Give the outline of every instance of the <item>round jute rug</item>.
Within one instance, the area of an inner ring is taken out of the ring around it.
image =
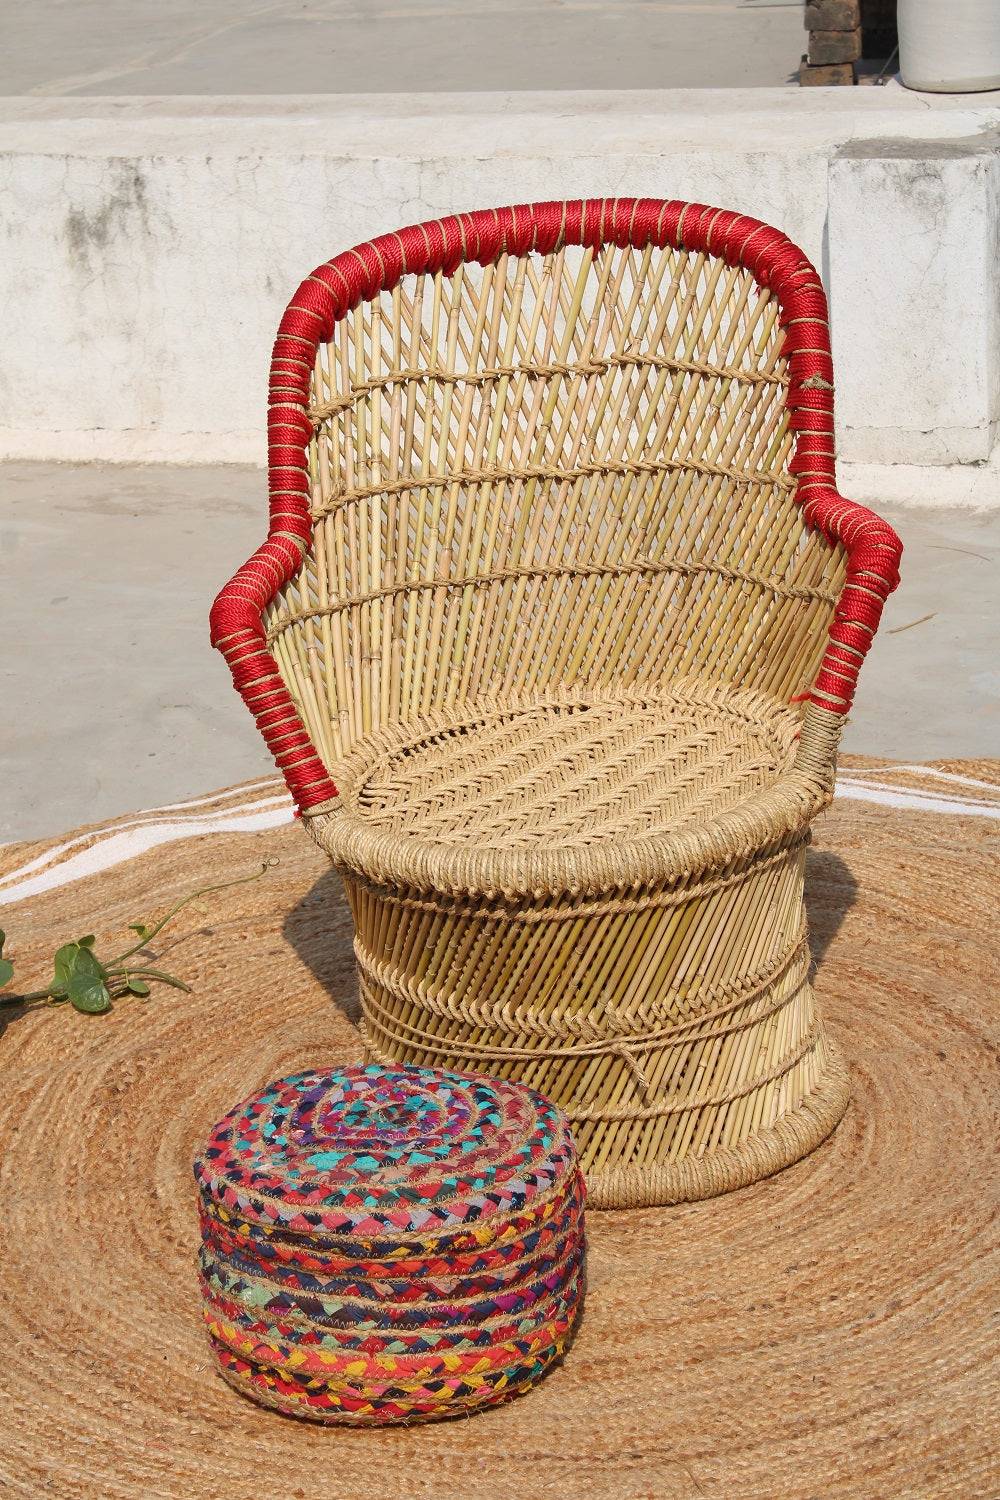
[[[94,1018],[62,1009],[0,1010],[0,1494],[135,1500],[307,1500],[334,1492],[351,1500],[470,1500],[470,1496],[613,1500],[670,1497],[980,1497],[1000,1495],[995,1419],[998,1388],[998,1117],[995,942],[1000,768],[967,762],[918,771],[853,763],[832,811],[819,820],[809,860],[810,912],[819,997],[852,1071],[853,1101],[840,1128],[810,1157],[772,1179],[722,1198],[675,1208],[589,1215],[589,1297],[571,1352],[532,1394],[468,1420],[414,1429],[325,1431],[252,1407],[214,1374],[201,1328],[195,1261],[198,1232],[191,1158],[213,1120],[268,1078],[356,1056],[351,926],[336,880],[289,816],[280,788],[270,783],[43,844],[0,850],[0,902],[21,985],[34,987],[57,943],[91,930],[102,944],[197,885],[279,860],[259,882],[206,898],[202,911],[187,910],[157,944],[163,964],[195,986],[191,996],[163,990]]]

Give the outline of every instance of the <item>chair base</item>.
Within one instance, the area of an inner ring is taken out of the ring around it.
[[[839,1125],[850,1101],[850,1075],[841,1051],[826,1037],[827,1068],[814,1089],[800,1101],[796,1108],[736,1147],[718,1149],[702,1157],[691,1157],[665,1164],[626,1165],[585,1175],[588,1210],[608,1210],[664,1206],[703,1200],[752,1185],[797,1163],[821,1145]],[[389,1064],[392,1060],[366,1037],[363,1057],[365,1061]]]
[[[570,1119],[592,1203],[610,1207],[696,1199],[753,1181],[804,1155],[830,1130],[846,1104],[811,985],[802,885],[809,818],[829,793],[793,761],[798,717],[773,699],[720,685],[681,679],[658,693],[642,690],[463,708],[418,726],[396,726],[359,744],[343,778],[343,805],[309,827],[342,873],[353,916],[364,1034],[374,1059],[516,1078],[550,1098]]]
[[[842,1119],[850,1099],[849,1071],[839,1050],[827,1039],[828,1067],[814,1090],[802,1099],[797,1107],[765,1130],[733,1148],[717,1150],[701,1158],[691,1157],[664,1165],[622,1166],[587,1177],[587,1206],[591,1209],[616,1209],[662,1206],[712,1197],[750,1185],[795,1164],[818,1147],[830,1135]]]
[[[355,920],[363,1035],[370,1059],[387,1065],[406,1062],[519,1079],[551,1098],[569,1115],[593,1207],[632,1207],[699,1199],[737,1188],[778,1171],[811,1151],[836,1125],[847,1105],[847,1072],[828,1038],[810,981],[801,889],[805,849],[801,836],[777,851],[755,851],[736,872],[671,889],[602,902],[579,902],[552,913],[541,907],[505,908],[374,888],[344,875]],[[710,986],[700,975],[713,962],[715,974]],[[548,987],[533,1003],[532,981]]]

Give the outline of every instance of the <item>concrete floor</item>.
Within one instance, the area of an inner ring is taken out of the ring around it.
[[[697,87],[777,86],[791,80],[804,47],[801,0],[499,0],[229,0],[52,0],[43,8],[32,0],[5,0],[0,95],[224,95],[372,93]]]
[[[0,564],[5,582],[0,605],[0,630],[7,649],[2,663],[0,757],[5,769],[0,841],[42,836],[134,809],[163,804],[274,771],[261,740],[232,687],[224,662],[208,645],[207,611],[217,588],[265,535],[265,476],[251,468],[110,467],[13,464],[0,467]],[[1000,545],[1000,513],[887,511],[907,545],[903,586],[891,600],[845,736],[845,749],[912,760],[1000,754],[1000,678],[996,649],[996,568]]]

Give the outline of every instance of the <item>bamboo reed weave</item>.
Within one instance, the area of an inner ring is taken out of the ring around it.
[[[720,1191],[786,1165],[824,1138],[846,1106],[846,1077],[815,1012],[804,932],[801,867],[810,818],[829,798],[840,717],[899,555],[889,527],[842,501],[836,525],[812,526],[805,497],[826,472],[831,383],[822,291],[807,261],[768,229],[791,268],[799,315],[738,257],[680,242],[685,209],[671,242],[564,243],[557,233],[547,253],[497,251],[406,274],[414,231],[353,251],[368,278],[396,253],[402,272],[345,304],[323,333],[279,337],[271,383],[277,433],[304,421],[305,472],[290,446],[272,448],[272,543],[302,545],[300,566],[258,565],[272,580],[253,645],[218,614],[215,635],[298,795],[310,829],[343,873],[354,918],[368,1055],[522,1078],[570,1112],[594,1204],[660,1202]],[[878,533],[860,564],[836,528],[873,524]],[[307,329],[314,289],[305,282],[288,315]],[[850,588],[860,603],[827,640],[837,606]],[[312,278],[319,285],[353,274],[344,256]],[[309,544],[300,528],[307,485]]]
[[[411,279],[347,314],[315,356],[310,410],[313,543],[303,568],[268,611],[268,640],[317,747],[331,772],[356,739],[385,723],[484,694],[517,694],[554,683],[660,682],[688,673],[765,688],[783,701],[810,688],[825,646],[825,628],[844,577],[844,551],[806,527],[787,468],[793,442],[784,405],[787,381],[777,303],[745,270],[701,253],[609,247],[597,253],[579,247]]]

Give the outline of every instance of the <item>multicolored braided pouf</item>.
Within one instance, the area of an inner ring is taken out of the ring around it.
[[[200,1270],[209,1338],[222,1374],[233,1386],[270,1407],[325,1423],[379,1424],[443,1418],[495,1404],[532,1386],[566,1347],[583,1296],[583,1184],[566,1119],[546,1098],[517,1083],[409,1066],[357,1066],[294,1075],[273,1083],[234,1109],[216,1126],[194,1167],[201,1200]]]

